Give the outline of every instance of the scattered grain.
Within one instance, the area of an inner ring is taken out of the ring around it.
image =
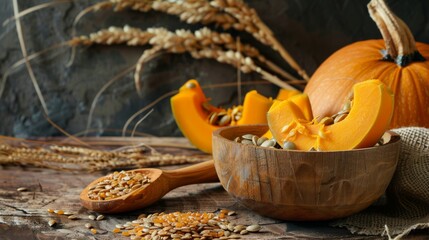
[[[135,171],[125,171],[117,172],[118,171],[108,175],[101,181],[92,186],[88,192],[88,197],[93,200],[108,200],[116,198],[130,193],[130,192],[146,186],[150,181],[149,177],[139,172]]]
[[[105,218],[104,215],[98,215],[96,218],[97,221],[100,221],[104,219]]]
[[[48,221],[48,225],[51,227],[53,227],[57,222],[54,220],[52,219]]]
[[[79,218],[79,217],[75,215],[72,215],[68,216],[68,219],[73,220],[78,220]]]
[[[91,220],[95,220],[96,218],[96,216],[94,215],[88,215],[88,218]]]
[[[252,225],[251,225],[246,228],[247,231],[252,232],[259,232],[261,230],[261,226],[256,224]]]
[[[16,190],[19,192],[29,191],[28,190],[28,189],[24,187],[21,187]]]
[[[63,215],[64,213],[64,211],[62,210],[54,210],[54,214],[55,213],[59,215]]]
[[[123,225],[117,225],[113,232],[129,237],[132,239],[238,239],[242,236],[251,232],[245,229],[249,226],[241,225],[237,225],[226,220],[225,216],[232,212],[234,214],[236,212],[222,209],[219,214],[210,213],[188,212],[184,213],[180,212],[166,213],[154,213],[131,222],[128,222]],[[231,234],[232,230],[241,235]]]

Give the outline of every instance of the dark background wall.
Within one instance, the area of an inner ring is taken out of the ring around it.
[[[382,37],[367,12],[367,0],[247,0],[246,2],[255,9],[285,47],[308,73],[312,74],[320,63],[336,50],[355,41]],[[31,61],[36,76],[49,109],[50,118],[69,133],[79,133],[85,129],[91,102],[100,88],[114,76],[137,61],[145,47],[106,46],[78,47],[75,63],[70,67],[65,66],[71,54],[69,48],[60,48]],[[179,87],[189,78],[196,78],[204,85],[213,83],[234,82],[237,77],[236,70],[231,66],[218,63],[213,60],[195,60],[187,54],[178,55],[164,54],[147,64],[142,75],[143,95],[139,97],[134,87],[132,72],[108,88],[98,103],[91,126],[94,131],[91,135],[114,135],[120,133],[109,129],[121,129],[127,119],[134,113],[161,95]],[[25,66],[19,66],[7,79],[5,90],[0,100],[0,134],[21,137],[61,135],[59,131],[52,127],[43,117],[41,105],[37,97]],[[56,44],[70,39],[73,19],[83,9],[96,1],[76,1],[60,4],[27,15],[21,19],[25,41],[29,54],[45,49]],[[107,10],[86,15],[78,25],[78,34],[88,34],[107,27],[128,25],[141,28],[156,27],[196,29],[202,25],[188,25],[179,21],[177,17],[157,12],[142,13],[131,11],[115,12]],[[429,43],[429,0],[388,0],[389,5],[410,27],[417,41]],[[138,131],[160,136],[180,135],[172,117],[168,98],[155,106],[153,113],[139,126]],[[2,76],[9,67],[22,58],[14,21],[0,27],[0,75]],[[253,44],[267,57],[286,70],[293,72],[277,53],[257,42],[247,34],[230,31],[244,42]],[[208,96],[212,96],[214,103],[231,104],[237,103],[236,88],[213,89],[206,90]],[[13,16],[12,0],[0,1],[0,23]],[[278,88],[272,85],[254,85],[250,87],[243,87],[244,92],[254,87],[267,96],[275,96]],[[20,11],[48,1],[30,0],[18,0]],[[242,81],[251,81],[262,79],[256,74],[245,74]]]

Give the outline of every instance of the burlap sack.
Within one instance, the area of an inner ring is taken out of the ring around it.
[[[410,127],[393,130],[400,135],[402,139],[400,157],[397,169],[385,195],[380,201],[363,211],[346,218],[337,221],[333,223],[334,226],[345,227],[353,233],[372,235],[388,235],[390,240],[393,235],[397,240],[414,229],[429,228],[429,129],[423,128]]]

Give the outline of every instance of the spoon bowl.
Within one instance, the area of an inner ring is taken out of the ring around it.
[[[139,172],[144,175],[149,177],[150,183],[146,184],[139,188],[125,195],[107,200],[94,200],[89,198],[88,193],[91,187],[104,180],[108,177],[106,176],[96,179],[83,189],[80,195],[81,204],[86,208],[101,213],[120,213],[140,209],[149,206],[157,201],[170,191],[178,187],[193,184],[215,182],[219,182],[214,166],[213,160],[212,160],[196,164],[191,166],[175,170],[163,170],[152,168],[147,168],[131,170],[126,172]]]

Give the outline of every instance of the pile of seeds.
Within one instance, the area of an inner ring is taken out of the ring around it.
[[[240,106],[235,106],[231,108],[227,109],[222,109],[221,111],[215,110],[206,102],[203,104],[203,108],[209,112],[208,122],[213,125],[218,126],[226,126],[231,124],[231,122],[235,122],[240,120],[242,116],[242,112],[243,108],[240,104]]]
[[[133,171],[122,171],[120,172],[115,172],[111,174],[107,175],[105,179],[101,181],[90,187],[88,193],[88,197],[93,200],[107,200],[116,198],[127,194],[150,183],[149,177],[139,172]]]
[[[279,149],[281,148],[278,144],[276,140],[273,138],[269,139],[263,136],[261,137],[256,136],[258,135],[250,134],[246,134],[239,137],[237,137],[233,140],[236,142],[244,144],[248,144],[257,146],[271,148],[275,148]]]
[[[188,212],[187,213],[177,212],[167,214],[165,213],[157,213],[141,217],[135,221],[129,222],[123,225],[117,225],[113,232],[116,233],[120,233],[124,236],[130,237],[130,239],[164,239],[235,239],[239,239],[244,234],[260,232],[261,228],[258,224],[248,226],[231,223],[226,220],[227,215],[233,215],[227,210],[222,210],[219,214],[210,213]]]

